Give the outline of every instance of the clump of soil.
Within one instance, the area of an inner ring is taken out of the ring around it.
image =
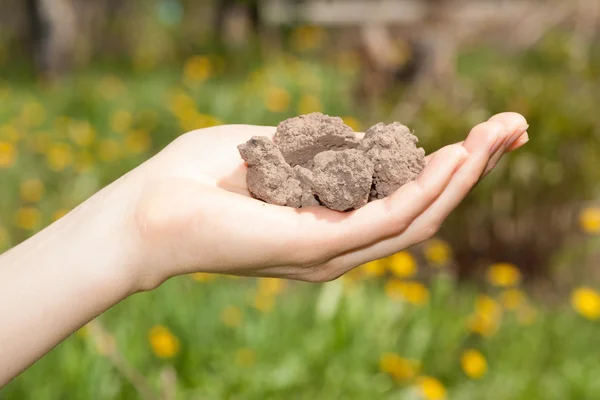
[[[424,167],[425,150],[417,147],[418,140],[407,127],[397,122],[387,125],[380,123],[370,128],[361,141],[340,118],[315,113],[289,119],[280,123],[272,141],[266,137],[254,137],[244,144],[238,146],[241,155],[248,165],[247,182],[249,191],[257,198],[269,203],[298,208],[321,204],[333,210],[346,211],[360,208],[370,201],[386,197],[404,184],[415,179]]]

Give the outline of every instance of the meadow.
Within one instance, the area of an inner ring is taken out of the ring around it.
[[[599,348],[600,295],[595,281],[600,228],[599,153],[600,51],[595,52],[587,67],[578,69],[570,65],[561,35],[547,39],[529,53],[508,58],[482,51],[460,57],[459,76],[471,98],[466,109],[435,93],[412,122],[428,151],[463,137],[471,125],[507,108],[526,114],[531,124],[529,149],[508,158],[471,196],[435,239],[361,267],[334,282],[316,284],[195,274],[172,279],[153,292],[134,295],[74,334],[0,392],[0,399],[427,399],[553,400],[600,398],[600,356],[592,349]],[[0,79],[0,249],[6,250],[59,218],[97,190],[150,157],[183,132],[228,123],[274,125],[286,117],[318,110],[341,117],[356,130],[365,129],[392,107],[382,102],[379,114],[360,109],[352,93],[361,69],[359,55],[347,52],[323,58],[292,52],[271,55],[267,62],[254,59],[236,61],[224,54],[203,52],[162,68],[156,60],[136,59],[128,66],[97,65],[54,84],[35,79],[30,73],[6,64]],[[495,231],[484,258],[462,237],[472,215],[491,225],[508,219],[496,197],[510,189],[517,199],[509,217],[540,229],[535,238],[556,238],[544,247],[527,235],[529,253],[504,251],[514,243]],[[543,212],[567,209],[570,223],[562,231],[546,225]],[[465,254],[477,254],[476,266],[468,271],[471,279],[463,279]]]

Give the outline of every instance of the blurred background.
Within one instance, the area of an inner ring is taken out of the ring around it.
[[[200,274],[173,279],[152,293],[137,294],[87,325],[1,391],[0,399],[492,399],[600,399],[600,334],[600,15],[599,0],[370,0],[191,1],[187,0],[0,0],[0,250],[7,250],[60,217],[96,191],[144,161],[185,131],[229,123],[273,125],[290,116],[317,111],[338,116],[356,130],[365,130],[374,123],[400,121],[415,130],[427,152],[464,138],[471,127],[500,111],[517,111],[529,120],[530,143],[507,158],[486,178],[444,225],[438,237],[390,257],[367,264],[328,284],[306,284],[267,279],[238,279]]]

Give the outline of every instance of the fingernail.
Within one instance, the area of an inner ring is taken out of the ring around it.
[[[517,145],[520,146],[521,146],[528,142],[529,140],[528,132],[523,133],[520,137],[516,142]]]

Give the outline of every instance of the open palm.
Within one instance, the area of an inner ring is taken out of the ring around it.
[[[464,142],[447,146],[428,156],[426,168],[416,180],[405,185],[388,198],[372,202],[356,211],[342,213],[319,207],[296,209],[268,204],[252,198],[246,186],[246,167],[236,147],[254,136],[272,136],[276,128],[241,125],[229,125],[194,131],[182,136],[139,169],[145,180],[136,213],[136,222],[140,229],[147,256],[146,262],[158,271],[155,285],[173,275],[199,271],[258,276],[272,276],[311,281],[331,280],[368,261],[386,256],[433,236],[448,215],[462,200],[479,180],[492,169],[504,153],[518,148],[527,141],[527,123],[521,115],[504,112],[475,127]]]

